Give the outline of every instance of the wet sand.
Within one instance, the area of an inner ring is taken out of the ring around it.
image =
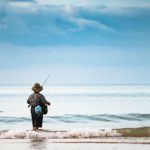
[[[37,139],[1,139],[0,142],[0,149],[3,150],[15,150],[19,149],[24,150],[50,150],[48,149],[55,150],[134,150],[149,150],[150,148],[149,139],[147,138],[137,139],[131,140],[133,139],[112,140],[112,138],[108,138],[108,139],[96,139],[91,140],[85,139],[51,139],[47,140]]]

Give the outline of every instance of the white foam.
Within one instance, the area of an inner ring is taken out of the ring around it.
[[[105,130],[100,130],[82,129],[72,129],[74,130],[66,131],[43,131],[37,132],[33,131],[21,130],[13,130],[5,131],[0,133],[0,139],[33,139],[37,138],[44,139],[56,139],[73,138],[79,139],[86,138],[93,138],[104,137],[108,136],[111,137],[116,136],[114,137],[119,136],[119,132],[118,134],[117,131],[109,129]]]

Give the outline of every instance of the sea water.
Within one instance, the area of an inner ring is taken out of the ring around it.
[[[52,103],[48,110],[48,114],[44,115],[43,126],[44,131],[42,132],[36,133],[32,131],[32,124],[31,119],[30,108],[28,108],[27,100],[29,96],[32,92],[30,86],[0,86],[0,139],[8,139],[19,138],[30,139],[40,137],[50,139],[57,139],[76,138],[76,139],[108,137],[150,137],[150,128],[149,130],[150,122],[150,85],[70,85],[60,86],[45,86],[42,92],[46,99]]]

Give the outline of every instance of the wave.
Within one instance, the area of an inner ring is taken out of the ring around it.
[[[150,137],[150,127],[141,127],[139,128],[128,128],[116,129],[117,132],[120,133],[121,136],[124,137]]]
[[[52,94],[48,93],[46,94],[48,98],[49,97],[65,97],[70,96],[68,97],[72,96],[71,97],[73,96],[74,97],[78,96],[76,97],[150,97],[150,93],[146,92],[148,93],[138,93],[140,92],[136,93],[106,93],[108,92],[104,93],[100,92],[98,93],[94,93],[95,92],[91,93],[56,93],[58,94],[54,93],[50,93]],[[24,98],[29,96],[29,94],[27,93],[9,93],[3,94],[5,93],[0,93],[0,97],[8,97],[6,98],[15,97],[20,97]]]
[[[68,114],[57,116],[47,116],[45,117],[45,121],[46,123],[53,122],[72,123],[81,123],[98,122],[122,122],[127,121],[134,122],[134,121],[138,122],[149,121],[150,119],[150,114],[149,114],[131,113],[129,114],[104,114],[86,115],[78,115]],[[20,117],[4,116],[0,116],[0,122],[3,123],[14,123],[27,122],[31,122],[31,118],[25,117]]]
[[[69,86],[49,86],[45,87],[44,94],[48,96],[49,97],[70,96],[77,96],[82,97],[86,96],[91,97],[150,97],[149,88],[150,86],[145,85],[132,85],[134,86],[128,85],[83,85],[85,86],[77,85],[71,85]],[[0,97],[8,97],[6,98],[14,97],[18,97],[23,98],[28,97],[31,92],[30,87],[31,86],[0,86]]]
[[[94,122],[92,121],[97,122],[101,121],[104,122],[112,122],[129,121],[147,121],[145,120],[149,121],[150,115],[150,114],[131,113],[129,114],[103,114],[87,115],[71,115],[67,114],[62,116],[54,116],[46,117],[48,122],[49,118],[52,122],[53,120],[56,121],[68,123],[79,123]]]
[[[7,123],[5,124],[12,123],[10,124],[16,123],[25,122],[29,122],[32,120],[30,118],[24,117],[19,117],[5,116],[0,116],[0,123]]]
[[[77,129],[66,131],[62,131],[58,130],[54,131],[50,130],[40,130],[36,132],[35,131],[25,130],[4,130],[0,131],[0,139],[94,139],[92,138],[96,139],[104,137],[150,137],[150,127],[143,127],[139,128],[131,128],[113,129],[98,130],[90,129]]]

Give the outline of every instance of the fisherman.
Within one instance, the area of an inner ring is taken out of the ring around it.
[[[32,120],[33,130],[36,131],[40,128],[42,128],[42,124],[43,120],[44,109],[47,108],[47,105],[50,105],[50,102],[47,101],[44,96],[40,93],[43,89],[43,88],[39,83],[35,83],[33,87],[32,88],[32,89],[34,93],[30,95],[27,101],[27,102],[29,105],[30,107],[31,105],[31,116]]]

